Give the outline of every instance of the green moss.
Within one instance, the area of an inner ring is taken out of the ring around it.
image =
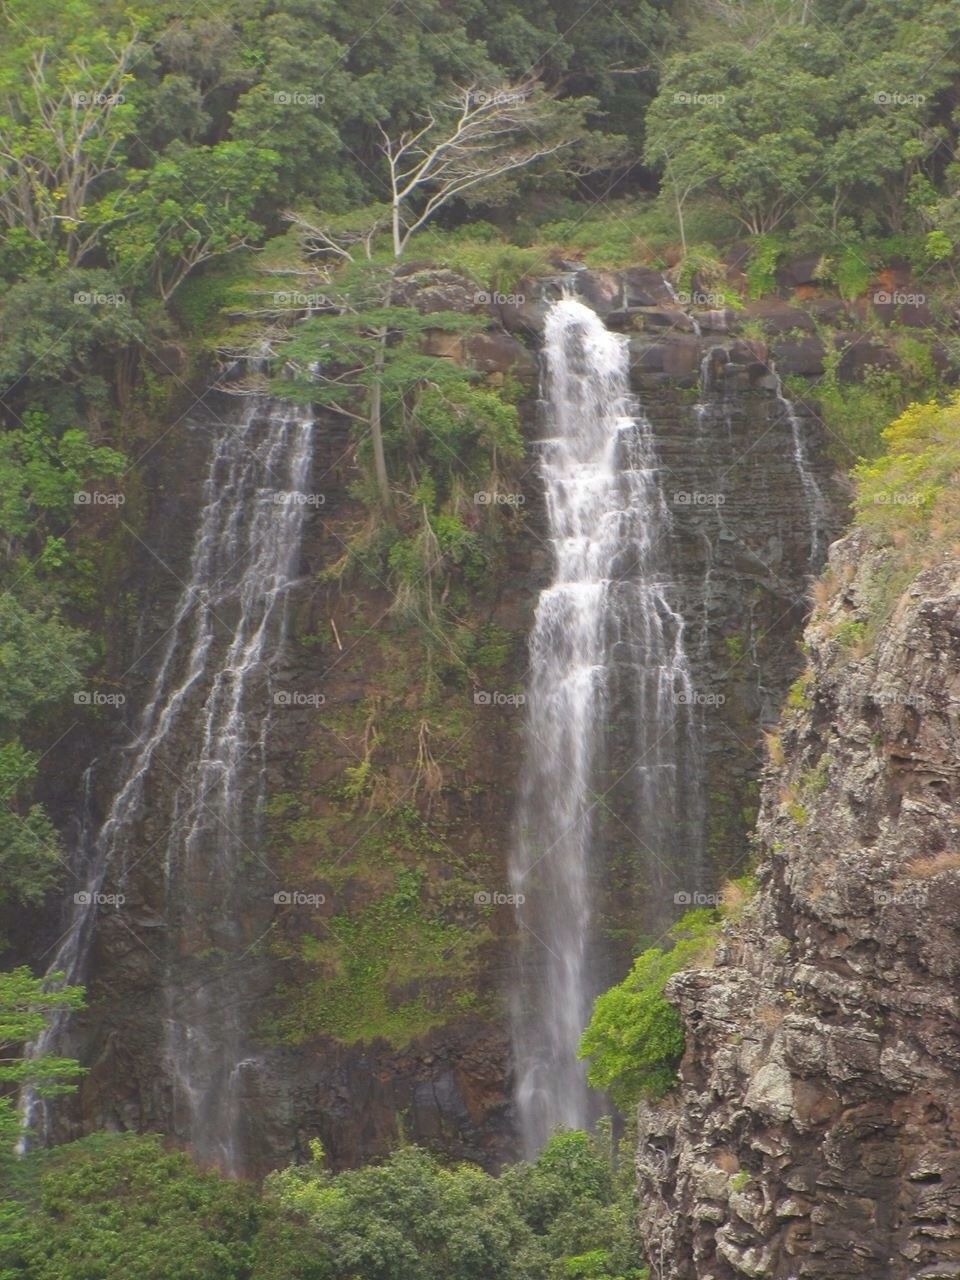
[[[808,668],[791,684],[786,697],[786,706],[792,710],[810,710],[813,704],[810,694],[810,689],[812,681],[812,670]]]
[[[510,632],[489,623],[478,631],[472,648],[467,653],[468,662],[479,670],[491,674],[496,673],[506,666],[514,647],[514,637]]]
[[[736,633],[724,637],[724,645],[727,657],[731,663],[736,664],[742,660],[747,651],[747,639],[742,633]]]
[[[815,796],[821,794],[826,788],[828,782],[829,766],[829,756],[825,753],[816,764],[803,772],[801,776],[801,787],[806,795]]]
[[[453,923],[439,905],[423,898],[423,873],[407,868],[396,873],[393,890],[359,911],[336,914],[325,921],[321,935],[303,935],[299,947],[301,961],[320,976],[277,993],[284,1010],[264,1030],[270,1037],[294,1044],[321,1034],[349,1043],[384,1039],[398,1047],[466,1010],[478,1009],[478,949],[491,936],[484,925]]]
[[[846,619],[838,625],[834,634],[839,645],[844,649],[851,649],[857,646],[864,640],[867,628],[866,622],[855,619]]]
[[[808,814],[805,804],[795,800],[789,802],[786,806],[787,813],[798,826],[802,826],[806,824],[808,818]]]

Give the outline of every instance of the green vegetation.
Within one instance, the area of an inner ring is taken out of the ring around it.
[[[322,1032],[348,1043],[382,1038],[400,1046],[447,1020],[451,1013],[476,1009],[477,949],[490,936],[482,923],[460,924],[446,919],[442,903],[423,903],[423,873],[416,870],[397,871],[393,890],[363,908],[324,920],[319,936],[308,934],[301,939],[299,959],[319,976],[295,988],[278,993],[284,1011],[273,1030],[280,1038],[294,1042]]]
[[[794,681],[787,692],[786,705],[788,709],[805,711],[810,710],[813,705],[810,694],[810,688],[813,674],[811,668],[807,667]]]
[[[25,1045],[36,1038],[53,1016],[62,1011],[77,1009],[84,1003],[81,988],[65,986],[54,976],[48,981],[36,979],[25,966],[0,974],[0,1089],[28,1085],[38,1097],[53,1097],[70,1090],[80,1070],[75,1061],[50,1055],[26,1058],[22,1056]],[[19,1127],[14,1098],[5,1090],[0,1099],[0,1174]]]
[[[24,1056],[26,1046],[40,1034],[51,1019],[62,1013],[83,1007],[83,993],[81,988],[63,985],[62,975],[53,974],[48,982],[35,977],[23,966],[0,974],[0,1280],[11,1280],[20,1275],[21,1247],[29,1233],[31,1213],[14,1189],[21,1180],[22,1170],[13,1150],[21,1127],[16,1098],[22,1089],[29,1088],[37,1099],[53,1098],[72,1090],[81,1071],[77,1061],[51,1054]],[[5,878],[6,870],[0,867],[0,877]]]
[[[444,784],[479,749],[468,698],[490,673],[509,689],[517,638],[489,621],[522,514],[521,389],[507,373],[480,374],[469,353],[488,321],[490,298],[575,261],[599,268],[644,263],[668,270],[678,291],[712,290],[729,307],[771,292],[790,256],[812,254],[816,284],[858,303],[893,264],[953,288],[960,265],[959,63],[960,13],[948,0],[610,2],[598,21],[591,0],[412,0],[404,6],[214,2],[198,13],[161,1],[137,13],[113,0],[8,0],[0,23],[0,546],[0,903],[9,917],[56,890],[63,849],[35,788],[41,759],[98,662],[115,618],[121,521],[75,497],[93,489],[131,500],[124,515],[136,525],[137,467],[173,421],[172,400],[205,377],[212,357],[267,351],[267,386],[350,424],[353,507],[342,523],[343,558],[323,569],[318,587],[354,596],[341,669],[366,661],[363,698],[325,711],[328,745],[309,745],[297,789],[273,796],[268,815],[278,859],[303,882],[334,886],[336,907],[306,934],[301,920],[278,926],[265,945],[290,968],[269,1033],[286,1044],[321,1036],[401,1045],[456,1016],[490,1011],[483,975],[495,931],[472,897],[500,856],[440,811]],[[0,1204],[0,1277],[69,1280],[322,1277],[328,1280],[637,1280],[629,1195],[596,1141],[567,1133],[497,1181],[406,1148],[374,1168],[332,1175],[320,1161],[274,1176],[264,1197],[196,1169],[152,1138],[97,1137],[29,1160],[16,1175],[17,1201]],[[889,551],[872,582],[871,621],[841,621],[835,639],[856,653],[914,573],[957,543],[960,397],[938,402],[941,357],[931,340],[895,326],[886,330],[899,362],[848,382],[831,334],[816,397],[839,460],[858,464],[858,518]],[[663,992],[677,970],[705,960],[722,912],[690,912],[599,1001],[582,1042],[592,1081],[624,1106],[671,1088],[683,1047],[682,1024]],[[28,1079],[43,1093],[71,1087],[75,1063],[18,1056],[46,1018],[81,1001],[18,968],[0,977],[0,1136],[11,1133],[11,1091]],[[447,266],[477,285],[461,307],[418,309],[420,273]],[[828,776],[822,759],[787,803],[797,823]],[[810,709],[809,673],[791,686],[788,708]],[[731,666],[744,658],[743,636],[725,640]],[[462,117],[480,123],[459,146]],[[769,337],[757,320],[744,336]]]
[[[20,1170],[10,1216],[0,1217],[0,1277],[9,1280],[125,1280],[133,1273],[147,1280],[460,1280],[645,1280],[636,1264],[631,1159],[613,1161],[609,1135],[556,1134],[534,1164],[519,1164],[497,1179],[468,1164],[446,1166],[422,1150],[405,1146],[378,1165],[336,1174],[327,1171],[319,1144],[312,1144],[313,1162],[271,1175],[263,1192],[197,1169],[183,1153],[164,1149],[158,1136],[100,1134],[30,1158]]]
[[[874,457],[883,450],[883,428],[911,402],[929,398],[941,385],[941,378],[934,364],[929,342],[905,330],[893,329],[885,336],[896,352],[898,362],[896,369],[869,365],[858,382],[840,377],[840,368],[846,350],[836,346],[830,333],[821,333],[824,349],[824,373],[817,383],[815,393],[823,423],[827,430],[827,445],[838,464],[848,468],[859,460]],[[807,389],[798,378],[791,389],[801,396],[807,394]]]
[[[954,392],[943,402],[934,400],[912,404],[882,432],[887,452],[857,467],[856,521],[871,532],[887,554],[872,575],[869,593],[869,622],[844,623],[847,635],[853,625],[857,628],[855,639],[868,640],[891,612],[903,591],[921,569],[954,552],[960,532],[960,510],[955,479],[960,462],[960,394]]]
[[[664,996],[665,986],[674,973],[703,961],[710,952],[717,929],[717,913],[704,908],[687,912],[668,932],[669,947],[653,946],[639,955],[626,979],[599,996],[580,1044],[581,1056],[589,1058],[588,1079],[595,1087],[608,1090],[617,1105],[627,1110],[640,1096],[659,1097],[673,1086],[685,1043],[679,1014]]]

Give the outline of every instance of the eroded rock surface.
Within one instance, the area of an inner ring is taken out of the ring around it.
[[[957,1019],[960,934],[960,560],[922,570],[872,638],[871,629],[891,566],[859,530],[831,549],[832,595],[806,630],[810,677],[791,699],[765,780],[759,828],[761,889],[737,925],[728,925],[712,968],[677,975],[670,988],[685,1023],[687,1044],[678,1094],[661,1106],[641,1108],[638,1164],[642,1223],[656,1280],[737,1280],[741,1277],[901,1280],[960,1276],[960,1030]]]

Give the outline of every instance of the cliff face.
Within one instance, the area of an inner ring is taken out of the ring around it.
[[[76,1100],[61,1108],[57,1136],[72,1137],[98,1127],[156,1129],[190,1140],[175,1112],[163,1035],[170,990],[208,987],[243,1018],[250,1056],[239,1081],[244,1166],[257,1173],[298,1158],[317,1135],[338,1168],[388,1151],[398,1133],[494,1167],[514,1153],[505,993],[512,971],[516,925],[511,910],[476,898],[505,891],[515,783],[523,749],[523,713],[505,695],[522,690],[532,609],[551,572],[536,463],[536,356],[543,313],[558,285],[536,283],[517,306],[491,307],[489,329],[442,353],[470,363],[494,382],[508,374],[523,383],[522,418],[530,449],[519,485],[524,501],[504,540],[504,560],[495,578],[474,591],[462,615],[477,639],[469,681],[426,650],[424,635],[396,620],[386,586],[359,573],[330,573],[368,517],[352,490],[359,472],[348,428],[333,417],[319,422],[311,490],[324,496],[306,519],[300,580],[291,594],[290,644],[273,659],[278,686],[313,698],[270,712],[266,757],[266,814],[244,877],[236,954],[198,923],[182,946],[176,943],[159,846],[187,723],[152,785],[150,813],[129,841],[124,911],[101,911],[87,977],[89,1010],[75,1019],[67,1050],[89,1067]],[[670,593],[685,616],[704,747],[706,861],[700,883],[683,883],[664,866],[644,864],[628,788],[611,787],[600,826],[602,883],[598,928],[609,939],[609,982],[621,978],[638,935],[654,932],[743,861],[756,811],[759,728],[771,720],[800,664],[795,644],[805,614],[807,578],[844,520],[845,492],[815,421],[799,409],[806,456],[797,460],[794,433],[769,362],[792,368],[788,339],[806,313],[780,303],[764,304],[771,343],[739,337],[732,313],[701,311],[695,319],[675,304],[659,272],[579,273],[578,288],[610,325],[630,335],[635,390],[651,422],[670,514]],[[168,626],[189,557],[209,442],[237,406],[218,401],[180,421],[150,458],[142,540],[125,586],[141,605],[136,635],[112,648],[111,660],[135,712],[149,685],[153,648]],[[62,774],[49,778],[50,803],[67,827],[75,818],[80,759],[98,753],[93,816],[106,811],[128,730],[106,723],[99,741],[64,753]],[[409,278],[409,305],[474,310],[474,286],[455,274],[424,271]],[[273,901],[278,887],[324,898],[320,908]],[[59,932],[52,918],[40,950]]]
[[[955,558],[920,572],[873,637],[873,617],[891,566],[857,530],[830,551],[829,600],[816,611],[805,635],[811,669],[794,690],[764,779],[759,827],[760,890],[740,921],[727,927],[712,968],[676,975],[669,989],[682,1014],[688,1042],[677,1097],[660,1107],[641,1106],[638,1166],[642,1225],[657,1280],[799,1279],[940,1280],[960,1276],[960,1042],[957,1001],[960,931],[960,566]]]

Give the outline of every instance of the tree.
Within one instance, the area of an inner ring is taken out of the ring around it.
[[[135,127],[136,110],[125,94],[139,50],[137,29],[127,24],[112,32],[97,23],[98,9],[73,5],[64,42],[34,35],[9,47],[0,62],[0,218],[28,261],[47,250],[50,256],[62,254],[68,266],[79,265],[98,244],[110,215],[100,201],[109,185],[116,185],[126,164],[126,144]],[[23,29],[14,19],[10,27],[16,32]]]
[[[172,144],[157,163],[137,176],[126,193],[117,198],[117,211],[122,215],[120,223],[108,236],[108,248],[116,267],[126,278],[149,278],[163,302],[168,302],[178,287],[201,264],[244,247],[263,233],[254,215],[257,204],[268,190],[280,159],[274,151],[251,143],[228,141],[205,147],[190,147],[180,141]]]
[[[512,1280],[530,1274],[521,1262],[535,1248],[532,1234],[495,1181],[477,1167],[463,1164],[446,1170],[430,1154],[412,1147],[396,1151],[382,1164],[333,1175],[324,1169],[319,1144],[314,1145],[314,1163],[270,1176],[267,1189],[286,1210],[306,1220],[323,1267],[322,1274],[332,1280],[361,1277],[365,1280]]]
[[[517,171],[572,148],[583,135],[583,103],[560,102],[536,81],[524,81],[489,89],[474,85],[458,89],[427,114],[421,127],[391,136],[380,122],[378,126],[389,179],[393,253],[399,259],[413,235],[443,208],[481,186],[487,187]]]
[[[706,184],[727,202],[748,231],[758,235],[772,230],[807,197],[826,163],[826,138],[842,121],[837,104],[841,92],[836,79],[842,60],[842,44],[831,34],[796,40],[793,33],[783,31],[754,49],[727,43],[671,58],[648,116],[646,158],[653,165],[666,168],[669,187],[674,196]],[[792,110],[783,112],[785,94]]]
[[[315,227],[297,218],[300,229],[320,251],[337,259],[337,265],[322,277],[323,294],[314,293],[318,312],[301,321],[279,350],[300,384],[290,389],[299,398],[326,405],[364,427],[370,436],[378,496],[384,512],[393,506],[387,463],[385,433],[389,420],[402,429],[397,444],[415,428],[419,398],[429,388],[464,387],[469,379],[465,370],[452,361],[423,349],[427,336],[441,332],[452,337],[480,330],[486,322],[481,315],[453,312],[426,313],[392,302],[396,291],[396,264],[368,258],[354,259],[353,250],[360,242],[369,253],[376,218],[374,214],[364,230]],[[504,436],[502,458],[510,451]]]
[[[17,1275],[29,1280],[127,1280],[132,1276],[156,1280],[250,1280],[251,1260],[260,1217],[254,1188],[196,1168],[184,1153],[165,1150],[159,1136],[101,1133],[55,1150],[33,1174],[37,1188],[25,1198],[26,1223],[17,1239]],[[292,1266],[285,1274],[292,1280],[299,1274]]]
[[[62,1012],[83,1007],[83,992],[81,988],[61,985],[63,974],[55,974],[43,979],[34,977],[28,968],[20,967],[0,975],[0,1088],[14,1086],[18,1090],[29,1086],[38,1096],[48,1097],[60,1095],[73,1089],[81,1070],[75,1060],[46,1055],[34,1057],[23,1056],[24,1047],[39,1036],[50,1018]],[[0,1162],[10,1149],[20,1127],[14,1097],[0,1095]]]

